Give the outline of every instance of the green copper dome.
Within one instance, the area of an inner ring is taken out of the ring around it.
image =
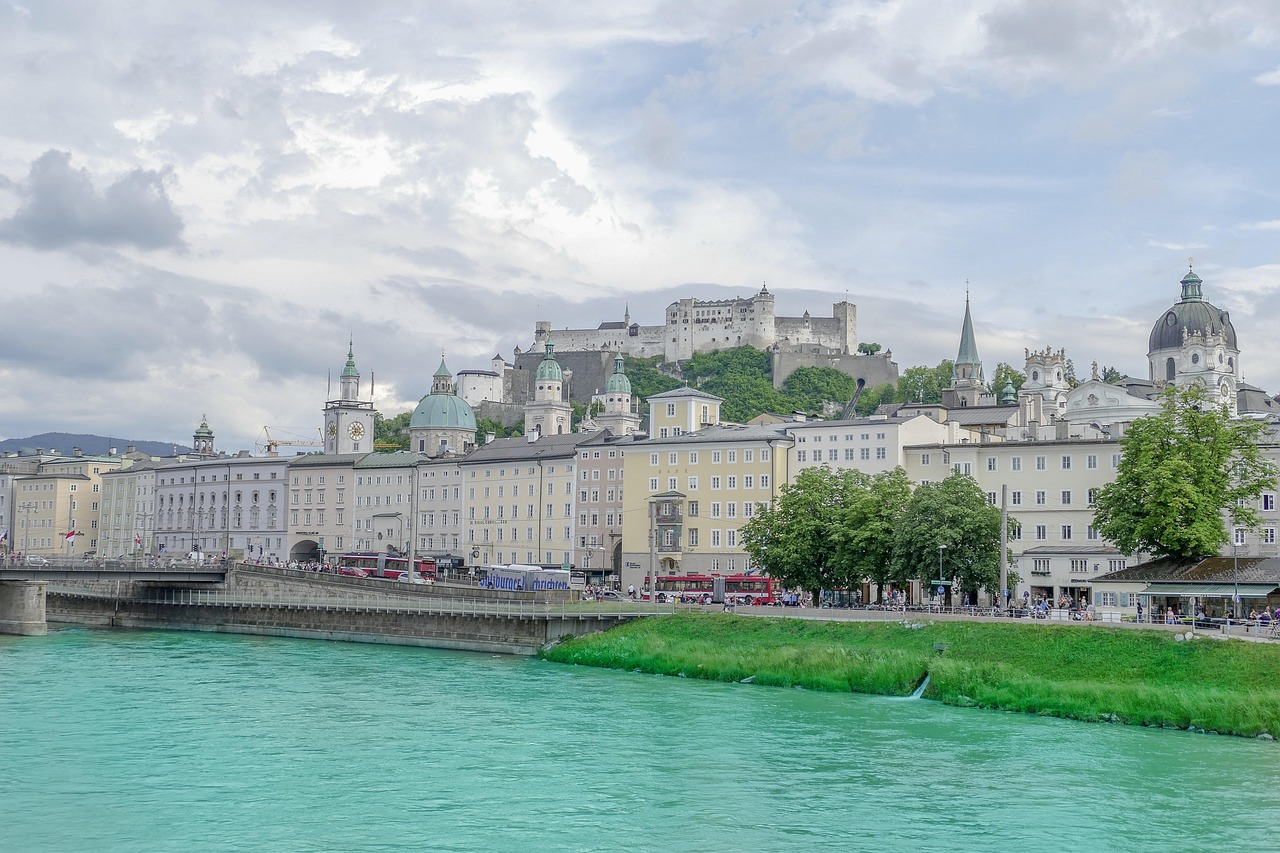
[[[562,370],[554,356],[554,344],[549,339],[546,343],[546,351],[543,361],[539,364],[535,376],[535,381],[554,381],[559,382],[563,380]]]
[[[460,429],[475,430],[477,426],[473,410],[463,399],[452,394],[432,394],[424,397],[414,411],[409,424],[409,429]]]
[[[624,360],[620,353],[616,355],[614,362],[614,372],[607,381],[605,388],[605,392],[611,394],[632,394],[632,389],[629,378],[625,375],[624,368]]]
[[[198,437],[212,437],[212,432],[207,422],[207,415],[202,415],[202,422],[194,434]]]

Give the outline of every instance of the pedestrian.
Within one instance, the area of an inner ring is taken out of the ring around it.
[[[1143,608],[1140,602],[1137,605],[1137,622],[1142,624],[1143,618]]]
[[[1166,609],[1165,624],[1174,624],[1175,621],[1173,608],[1170,606]]]

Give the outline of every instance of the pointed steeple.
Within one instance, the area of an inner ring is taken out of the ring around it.
[[[1181,281],[1182,291],[1181,302],[1196,302],[1203,301],[1202,290],[1202,279],[1195,274],[1190,261],[1188,272]]]
[[[441,362],[437,370],[433,376],[433,382],[431,394],[441,394],[450,395],[455,393],[452,374],[447,367],[444,358],[444,352],[442,349]]]
[[[959,350],[956,361],[956,365],[980,365],[981,361],[978,354],[971,316],[968,288],[966,288],[966,304]]]
[[[349,339],[348,357],[340,378],[340,396],[343,401],[355,401],[358,397],[359,393],[360,375],[354,362],[353,341]]]

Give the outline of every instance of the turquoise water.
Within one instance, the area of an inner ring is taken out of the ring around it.
[[[528,659],[406,648],[222,635],[63,629],[42,638],[0,638],[0,850],[13,851],[501,851],[1116,850],[1271,849],[1280,817],[1280,746],[1274,743],[950,708],[932,702],[729,685],[565,666]]]

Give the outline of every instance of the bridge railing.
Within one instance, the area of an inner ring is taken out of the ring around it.
[[[96,599],[117,599],[174,606],[275,608],[399,614],[450,615],[475,617],[536,618],[561,617],[599,617],[674,613],[676,605],[645,602],[546,601],[518,598],[500,600],[428,595],[397,597],[385,594],[364,594],[357,592],[339,596],[267,595],[221,590],[159,588],[125,596],[51,584],[49,591],[57,594]]]

